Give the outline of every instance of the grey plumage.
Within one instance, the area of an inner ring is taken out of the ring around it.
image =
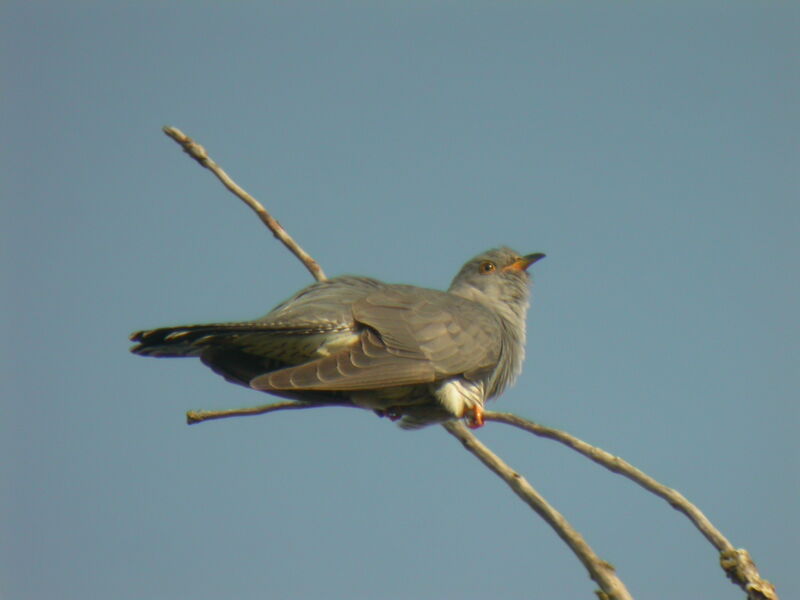
[[[318,282],[303,289],[259,319],[245,322],[169,327],[134,333],[130,339],[139,343],[130,350],[138,355],[161,357],[196,356],[228,381],[284,397],[323,403],[354,404],[400,420],[401,427],[414,428],[467,415],[476,426],[481,424],[480,414],[486,400],[500,394],[519,374],[524,356],[525,323],[529,294],[528,266],[545,255],[537,254],[522,256],[508,248],[498,248],[479,255],[463,265],[447,292],[405,285],[389,284],[365,277],[344,276]]]

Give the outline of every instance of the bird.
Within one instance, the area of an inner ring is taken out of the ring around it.
[[[520,375],[525,354],[526,320],[530,297],[529,266],[546,256],[542,252],[523,255],[505,246],[488,250],[465,262],[446,291],[401,284],[389,284],[369,277],[345,275],[319,281],[303,288],[262,317],[249,321],[165,327],[135,332],[130,337],[133,354],[156,357],[199,357],[203,363],[230,382],[284,398],[320,404],[345,404],[368,409],[397,423],[406,430],[463,418],[470,428],[482,427],[485,402],[500,395]]]

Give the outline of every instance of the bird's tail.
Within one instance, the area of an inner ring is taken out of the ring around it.
[[[178,326],[139,331],[131,334],[130,340],[137,343],[129,349],[133,353],[144,356],[163,357],[199,357],[208,346],[254,330],[253,324],[247,323],[229,323],[225,324],[213,324]]]

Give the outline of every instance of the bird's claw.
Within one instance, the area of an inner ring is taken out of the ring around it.
[[[464,413],[467,421],[467,426],[471,429],[477,429],[481,427],[485,424],[483,413],[483,407],[478,404],[475,404]]]

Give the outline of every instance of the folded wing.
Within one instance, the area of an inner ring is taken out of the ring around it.
[[[393,285],[384,287],[352,303],[352,315],[360,335],[358,341],[328,356],[300,365],[281,369],[255,377],[249,384],[252,388],[264,391],[295,390],[356,391],[428,383],[457,375],[478,378],[497,363],[500,350],[499,330],[495,316],[479,305],[448,293],[410,286]]]

